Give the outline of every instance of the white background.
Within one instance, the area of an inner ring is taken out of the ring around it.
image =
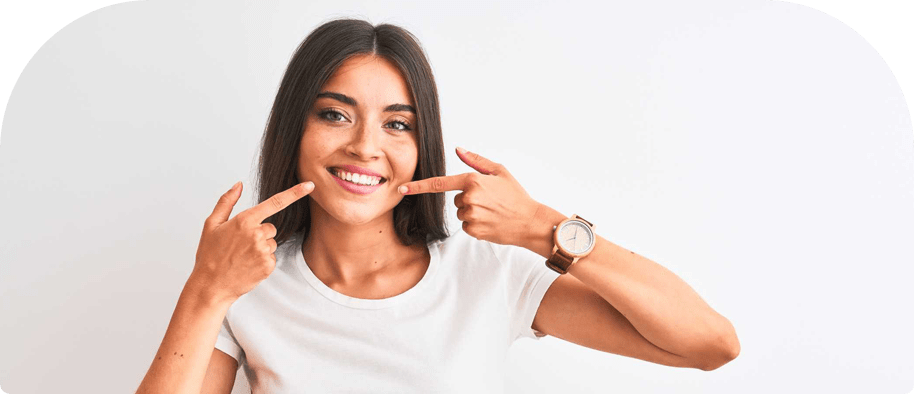
[[[34,1],[0,7],[0,35],[4,50],[0,82],[4,107],[0,167],[0,293],[0,384],[5,392],[121,392],[135,389],[151,361],[192,263],[200,228],[219,194],[239,178],[250,185],[256,146],[279,79],[293,48],[318,22],[337,16],[366,16],[373,22],[397,22],[417,34],[429,54],[440,88],[446,147],[463,146],[508,166],[534,198],[568,215],[578,213],[597,224],[599,234],[672,269],[736,326],[743,347],[739,359],[713,372],[672,368],[594,351],[549,336],[538,342],[521,340],[512,348],[509,392],[844,392],[905,393],[914,383],[911,252],[902,247],[912,239],[912,139],[909,104],[900,93],[914,87],[914,62],[909,46],[911,9],[907,2],[799,2],[829,14],[789,3],[765,1],[615,4],[596,9],[574,2],[518,8],[508,3],[477,14],[470,7],[438,13],[434,7],[403,3],[255,7],[157,2],[178,12],[154,14],[163,20],[132,19],[143,4],[122,4],[68,23],[111,2]],[[453,154],[447,158],[449,174],[470,171]],[[574,193],[555,194],[553,183],[573,188]],[[556,157],[556,151],[582,153],[574,159]],[[234,213],[252,205],[247,192]],[[248,392],[242,374],[234,392]]]

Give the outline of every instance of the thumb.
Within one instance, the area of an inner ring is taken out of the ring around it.
[[[228,221],[234,206],[236,204],[240,197],[242,189],[242,182],[239,181],[229,190],[221,196],[212,213],[207,219],[205,223],[206,227],[216,227]]]
[[[504,172],[502,166],[476,153],[464,149],[460,147],[457,147],[457,153],[459,158],[466,164],[476,170],[480,173],[490,175],[500,175]]]

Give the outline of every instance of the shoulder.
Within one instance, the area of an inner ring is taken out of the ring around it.
[[[448,259],[459,258],[463,259],[472,257],[477,260],[481,258],[490,259],[494,257],[494,250],[490,242],[477,239],[467,234],[461,228],[444,239],[435,242],[440,252],[443,259]]]
[[[536,268],[535,264],[543,264],[544,259],[534,252],[520,246],[499,244],[475,238],[461,230],[455,232],[445,239],[437,241],[442,263],[446,265],[457,265],[456,269],[473,271],[479,269],[489,272],[498,271],[511,275],[522,275],[529,274],[529,270]]]
[[[299,268],[296,265],[298,260],[303,260],[301,249],[302,242],[301,238],[303,234],[297,233],[282,242],[273,253],[276,259],[276,265],[274,271],[282,271],[291,275],[295,275],[295,271]]]

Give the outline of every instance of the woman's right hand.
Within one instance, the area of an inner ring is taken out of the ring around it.
[[[207,295],[219,300],[227,300],[233,302],[252,289],[271,274],[276,264],[275,252],[277,245],[273,238],[277,232],[274,224],[261,222],[313,191],[314,183],[309,181],[291,187],[240,213],[230,220],[231,211],[240,197],[242,189],[241,183],[221,196],[213,212],[205,221],[203,230],[196,254],[195,265],[189,281],[200,287]]]

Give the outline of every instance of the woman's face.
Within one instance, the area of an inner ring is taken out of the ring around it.
[[[418,160],[418,137],[415,130],[416,116],[407,83],[394,64],[382,57],[359,55],[344,62],[324,85],[308,114],[301,144],[297,170],[300,182],[313,181],[316,187],[310,194],[311,199],[337,221],[352,224],[364,224],[390,211],[404,198],[396,191],[399,185],[412,180]],[[384,178],[370,193],[361,194],[346,187],[365,188],[335,177],[331,172],[348,165],[365,169],[346,172],[374,172]]]

